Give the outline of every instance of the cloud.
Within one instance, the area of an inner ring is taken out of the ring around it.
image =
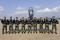
[[[17,7],[16,10],[12,15],[14,17],[18,16],[19,17],[27,17],[28,15],[27,16],[28,12],[28,8],[21,7]]]
[[[4,11],[4,10],[3,6],[0,6],[0,12],[3,11]]]
[[[4,7],[2,6],[0,6],[0,14],[2,14],[4,10]]]
[[[37,10],[38,9],[42,8],[43,7],[37,5],[32,7]]]
[[[60,6],[56,7],[49,9],[51,8],[46,8],[41,10],[37,10],[38,13],[55,13],[60,12]]]
[[[15,12],[14,15],[19,14],[29,13],[28,12],[27,10],[29,9],[22,7],[17,7]]]

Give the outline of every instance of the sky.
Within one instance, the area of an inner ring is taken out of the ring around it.
[[[37,17],[47,17],[45,16],[52,17],[53,16],[60,17],[60,0],[0,0],[0,17],[6,16],[7,17],[11,17],[9,16],[17,17],[15,16],[20,17],[28,17],[29,16],[28,14],[28,10],[31,6],[33,8],[34,12],[34,16]]]

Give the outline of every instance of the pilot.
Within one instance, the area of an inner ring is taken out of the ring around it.
[[[25,33],[26,32],[25,27],[24,17],[23,16],[21,21],[22,23],[22,33]]]
[[[18,17],[16,17],[15,24],[15,33],[18,32],[19,34],[19,22]]]
[[[53,16],[51,20],[52,22],[52,34],[54,29],[55,29],[55,33],[57,34],[57,29],[56,24],[58,24],[58,22],[55,18],[55,16]]]
[[[2,34],[7,33],[7,20],[5,16],[4,15],[4,19],[1,20],[2,24],[3,24],[2,33]],[[5,31],[5,32],[4,33],[4,31]]]
[[[43,21],[42,17],[40,17],[39,22],[39,33],[43,33]]]
[[[9,33],[13,33],[13,22],[12,17],[11,15],[9,22]]]
[[[34,34],[36,32],[37,34],[37,21],[36,17],[34,17],[33,22],[33,28]]]
[[[47,16],[44,21],[46,22],[44,22],[45,24],[45,32],[48,32],[49,34],[49,20]]]

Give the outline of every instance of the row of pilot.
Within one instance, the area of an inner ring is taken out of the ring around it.
[[[7,25],[9,25],[9,33],[13,33],[13,24],[15,24],[15,32],[14,30],[15,34],[17,31],[19,33],[21,31],[25,33],[26,32],[25,25],[26,24],[28,24],[28,31],[27,29],[28,33],[32,31],[32,24],[34,28],[33,30],[35,30],[33,31],[37,33],[37,24],[40,24],[39,30],[40,34],[42,32],[43,33],[44,31],[44,33],[48,31],[48,33],[51,32],[53,33],[53,29],[55,29],[55,33],[57,33],[56,23],[57,24],[58,24],[58,20],[56,20],[53,16],[53,20],[51,17],[51,21],[50,19],[49,21],[47,16],[45,20],[44,18],[44,21],[40,19],[42,19],[41,17],[38,21],[35,17],[34,21],[33,19],[31,20],[26,20],[28,21],[21,20],[19,21],[17,16],[16,19],[17,20],[12,20],[12,17],[10,17],[10,20],[7,20],[5,16],[3,21],[2,19],[1,21],[3,25],[2,31],[3,35],[5,33],[7,33]],[[52,24],[52,31],[49,30],[49,24]],[[20,31],[19,30],[19,24],[22,24],[22,27]],[[45,29],[43,29],[43,24],[45,24]],[[4,31],[5,31],[5,32],[4,33]]]

